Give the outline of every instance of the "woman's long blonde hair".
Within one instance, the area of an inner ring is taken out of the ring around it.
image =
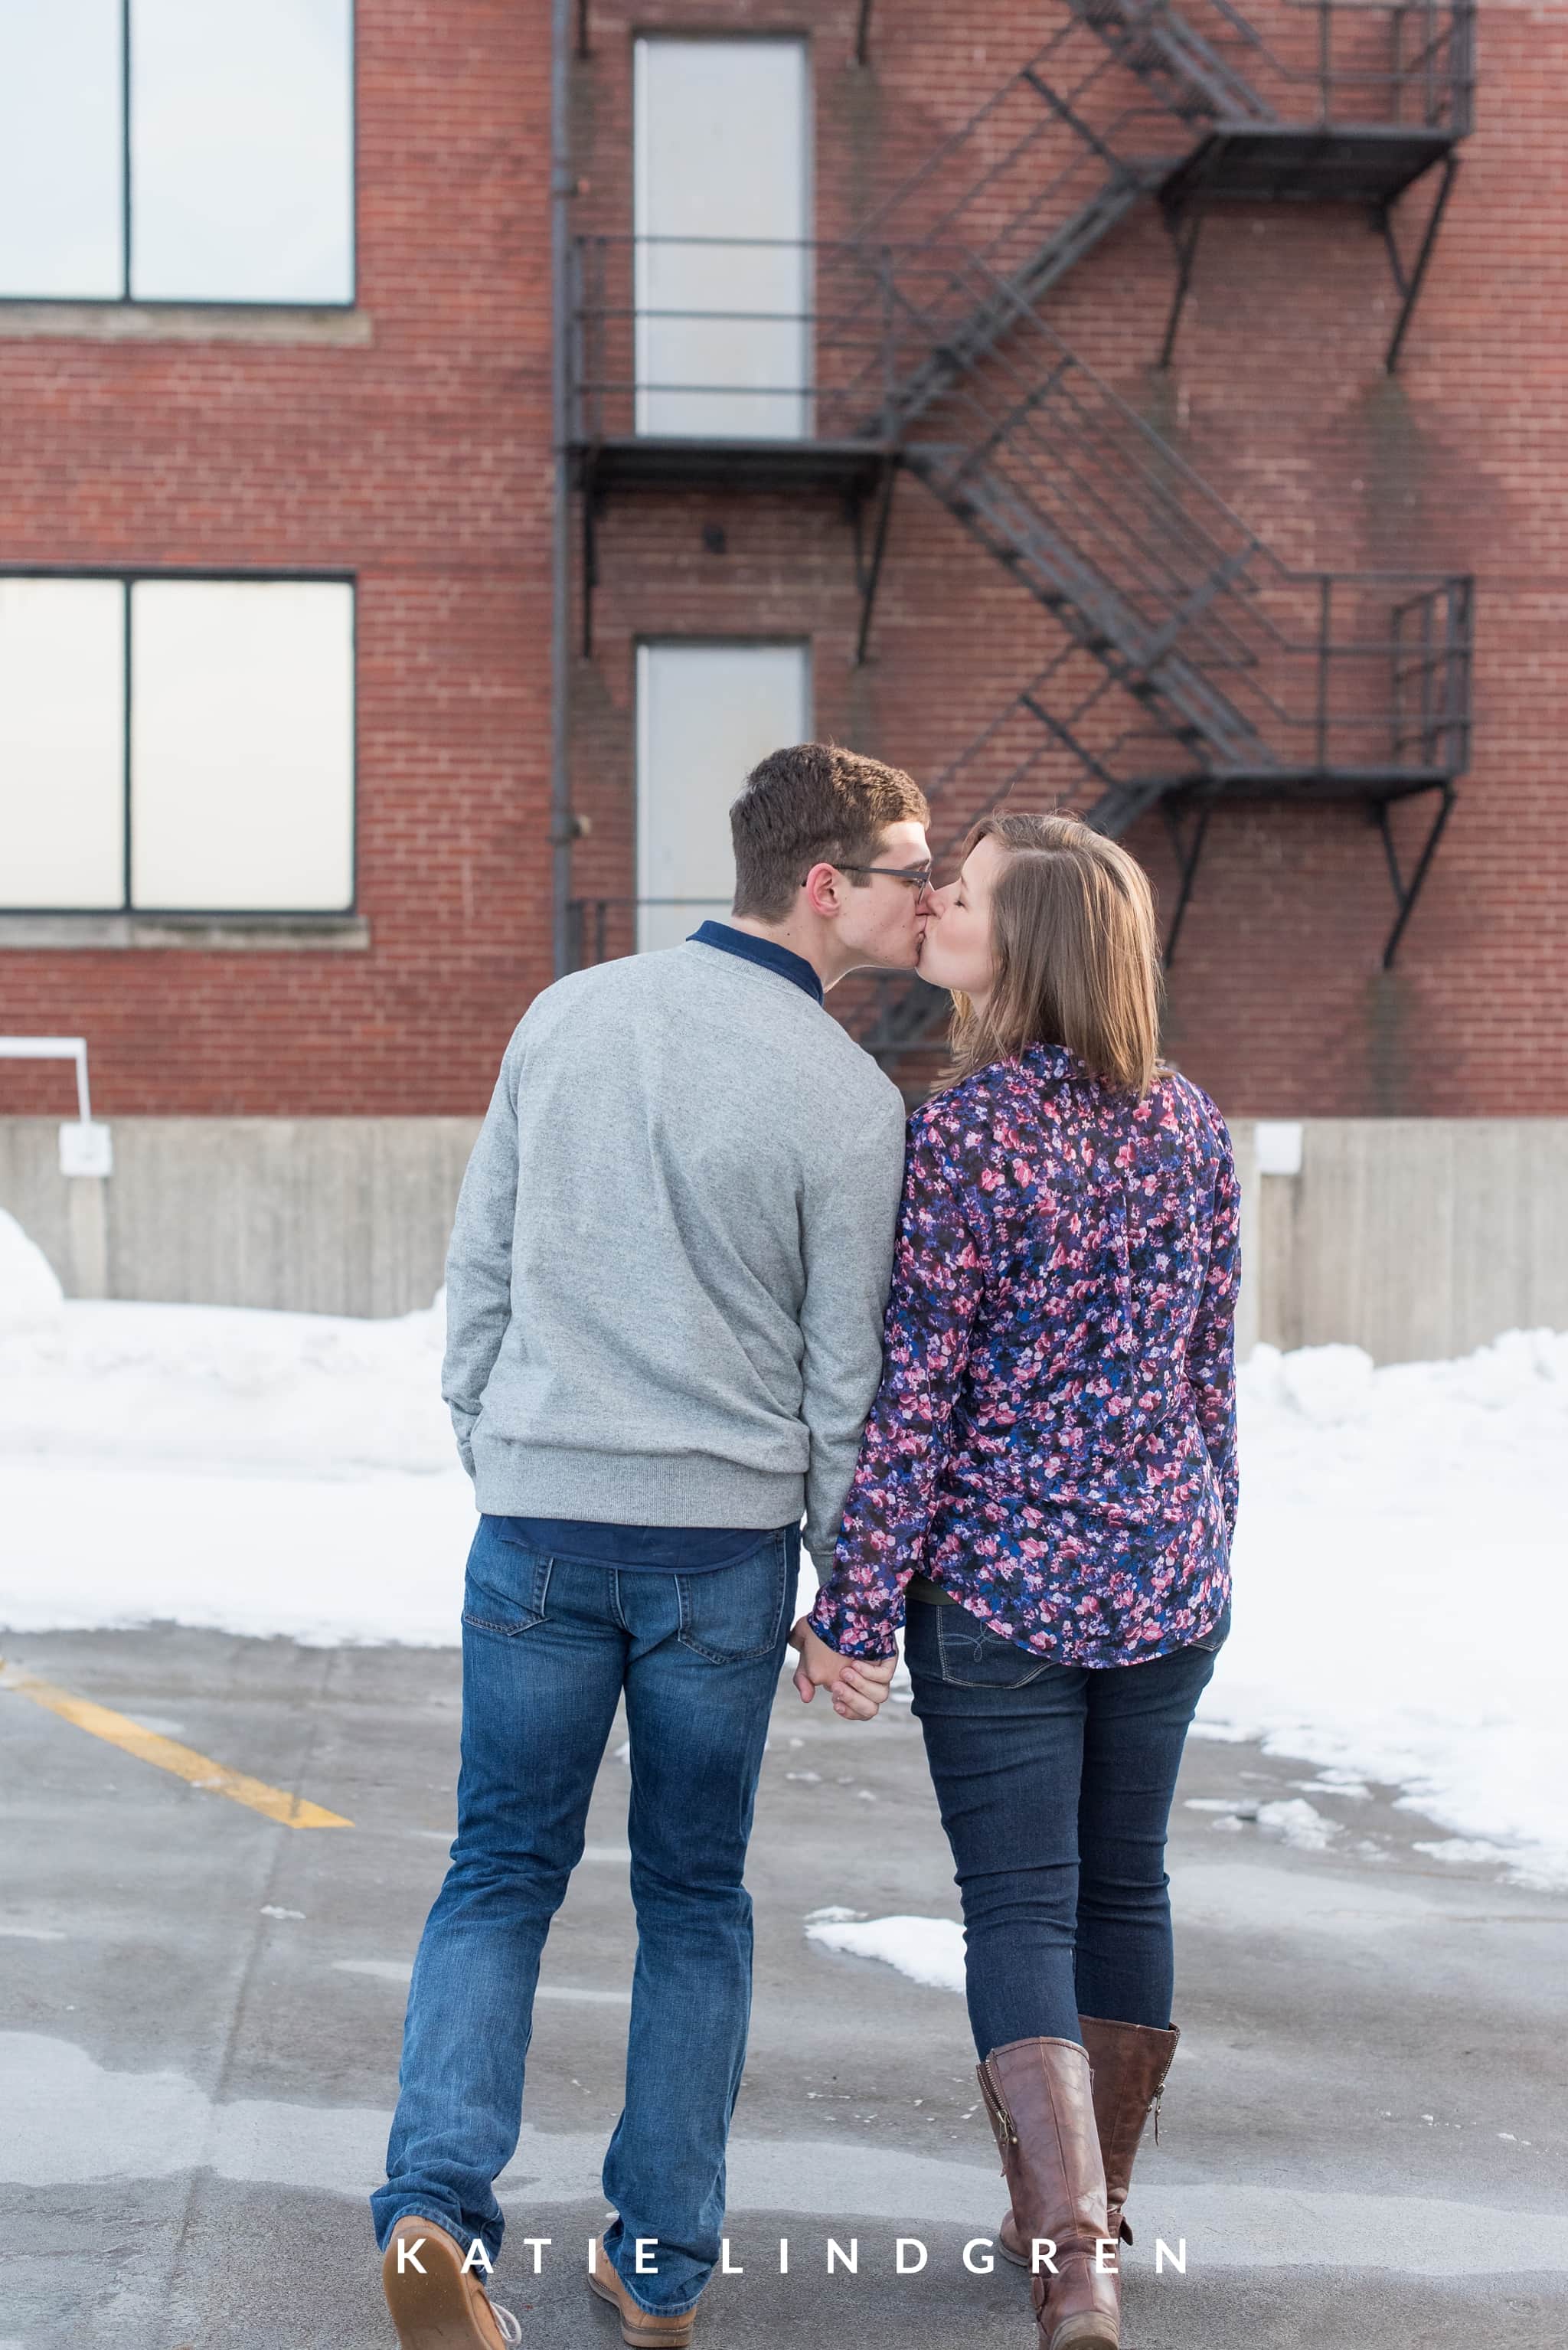
[[[1063,1045],[1111,1085],[1144,1096],[1158,1070],[1160,963],[1152,892],[1143,868],[1118,844],[1070,816],[1004,813],[981,818],[964,842],[964,856],[987,837],[1007,854],[991,899],[995,981],[981,1012],[956,992],[950,1037],[957,1078],[995,1061],[1016,1057],[1033,1043]]]

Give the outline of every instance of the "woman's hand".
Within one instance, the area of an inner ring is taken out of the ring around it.
[[[817,1687],[828,1689],[836,1712],[846,1720],[871,1720],[888,1695],[898,1660],[896,1656],[882,1659],[844,1658],[829,1647],[811,1628],[808,1617],[803,1616],[790,1631],[789,1641],[800,1657],[793,1678],[803,1702],[810,1703]]]

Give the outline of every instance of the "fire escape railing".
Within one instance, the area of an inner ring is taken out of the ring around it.
[[[1186,119],[1366,127],[1419,127],[1463,137],[1473,126],[1475,78],[1475,0],[1274,0],[1273,12],[1289,41],[1273,40],[1232,0],[1065,0],[1075,17],[1146,83],[1162,82]]]
[[[961,249],[926,245],[866,247],[853,242],[587,235],[574,243],[571,438],[580,451],[659,435],[639,425],[639,413],[673,414],[678,429],[667,436],[707,442],[856,443],[875,436],[877,417],[903,410],[910,384],[927,367],[970,261]],[[788,258],[807,290],[805,303],[782,308],[637,304],[633,288],[639,255],[651,247],[668,251],[697,264]],[[781,432],[778,410],[792,408]]]

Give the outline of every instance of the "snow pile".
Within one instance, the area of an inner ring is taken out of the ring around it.
[[[455,1461],[451,1421],[440,1397],[439,1368],[444,1336],[444,1305],[385,1321],[231,1308],[79,1301],[61,1308],[56,1282],[54,1315],[0,1324],[0,1457],[41,1456],[149,1466],[169,1463],[254,1467],[340,1476],[373,1468],[428,1474],[449,1470]],[[0,1263],[0,1285],[12,1268]]]
[[[1236,1551],[1234,1625],[1197,1723],[1210,1737],[1261,1738],[1268,1750],[1405,1789],[1405,1801],[1469,1845],[1485,1844],[1528,1882],[1568,1884],[1568,1716],[1563,1705],[1563,1656],[1568,1652],[1568,1335],[1515,1331],[1460,1361],[1374,1367],[1359,1348],[1257,1349],[1240,1377],[1243,1501]],[[1304,1843],[1308,1824],[1280,1819],[1275,1832]]]
[[[1285,1356],[1274,1347],[1261,1345],[1242,1370],[1243,1407],[1265,1395],[1289,1405],[1300,1417],[1317,1426],[1339,1426],[1355,1419],[1370,1402],[1375,1370],[1371,1357],[1357,1346],[1333,1344],[1302,1348]]]
[[[1327,1816],[1301,1796],[1262,1804],[1255,1814],[1259,1825],[1297,1850],[1324,1851],[1341,1832],[1340,1824]]]
[[[463,1563],[475,1523],[472,1486],[460,1467],[439,1384],[445,1304],[385,1321],[212,1307],[71,1301],[22,1327],[0,1318],[0,1623],[14,1630],[126,1625],[169,1619],[196,1627],[327,1644],[388,1640],[446,1646],[458,1640]],[[18,1253],[1,1233],[0,1284],[8,1280]]]
[[[61,1321],[64,1309],[63,1292],[57,1277],[43,1253],[9,1213],[0,1209],[0,1340],[17,1334],[48,1328]]]
[[[964,1938],[962,1925],[950,1919],[902,1915],[851,1922],[841,1910],[815,1912],[805,1924],[806,1938],[825,1949],[886,1962],[921,1986],[962,1993],[964,1987]]]

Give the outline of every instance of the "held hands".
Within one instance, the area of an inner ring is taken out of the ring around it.
[[[842,1719],[867,1721],[874,1718],[887,1696],[897,1664],[897,1657],[878,1659],[844,1658],[830,1648],[811,1629],[808,1618],[803,1615],[791,1630],[788,1641],[800,1656],[793,1679],[803,1702],[810,1703],[817,1687],[828,1689],[835,1711]]]

